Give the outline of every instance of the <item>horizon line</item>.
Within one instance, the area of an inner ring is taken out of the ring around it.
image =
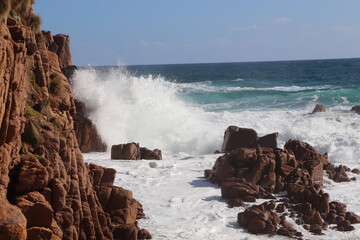
[[[279,60],[263,60],[243,61],[235,61],[215,62],[203,62],[173,63],[161,63],[141,64],[136,64],[106,65],[92,65],[90,64],[77,66],[80,67],[105,67],[126,66],[149,66],[170,65],[185,65],[206,64],[221,64],[242,63],[256,63],[277,62],[287,62],[304,61],[308,61],[335,60],[343,60],[360,59],[360,57],[346,57],[342,58],[321,58],[299,59]]]

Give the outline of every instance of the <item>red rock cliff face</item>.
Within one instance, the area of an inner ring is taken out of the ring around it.
[[[112,213],[106,213],[98,198],[94,185],[94,179],[89,167],[84,161],[75,136],[73,119],[76,114],[74,100],[68,80],[62,73],[61,68],[71,63],[68,37],[64,35],[58,35],[54,39],[50,32],[35,33],[17,21],[9,18],[6,23],[0,23],[0,177],[0,239],[112,239],[114,230],[120,239],[138,239],[138,236],[147,237],[136,225],[136,219],[143,216],[140,203],[130,200],[115,209],[111,209]],[[110,217],[118,216],[113,211],[132,209],[127,215],[121,215],[123,219],[114,222]],[[111,186],[112,191],[121,192],[120,188]],[[107,196],[101,195],[104,202]],[[60,49],[66,49],[66,54]]]

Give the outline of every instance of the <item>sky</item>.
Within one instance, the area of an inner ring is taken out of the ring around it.
[[[104,1],[86,0],[65,0],[61,1],[49,0],[37,0],[34,11],[42,17],[42,29],[51,30],[53,34],[62,33],[70,35],[73,64],[80,66],[91,65],[95,66],[124,64],[125,65],[191,63],[229,62],[265,61],[315,59],[352,58],[360,57],[360,0],[354,0],[216,0],[108,0]]]

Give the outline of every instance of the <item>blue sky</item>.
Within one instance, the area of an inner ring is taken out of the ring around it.
[[[360,0],[224,0],[197,0],[193,1],[167,0],[108,0],[104,1],[84,0],[69,1],[37,0],[35,11],[42,17],[44,30],[51,30],[53,34],[62,33],[70,35],[73,60],[74,64],[80,65],[149,64],[224,62],[286,60],[360,57]]]

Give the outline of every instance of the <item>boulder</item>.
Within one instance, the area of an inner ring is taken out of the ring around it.
[[[19,208],[15,206],[10,204],[7,200],[4,200],[0,199],[0,239],[7,239],[26,240],[27,238],[27,233],[26,229],[27,221],[25,217]]]
[[[277,148],[277,140],[279,133],[277,132],[273,133],[272,133],[259,138],[258,139],[258,144],[260,147],[273,148]]]
[[[319,112],[326,112],[326,109],[325,105],[321,104],[316,104],[315,108],[313,109],[312,114]]]
[[[21,192],[37,190],[39,190],[43,188],[48,184],[49,180],[49,175],[47,170],[39,161],[36,157],[32,156],[24,156],[21,161],[19,171],[17,177],[17,184],[15,188],[16,192],[20,193]]]
[[[132,160],[139,160],[141,157],[140,152],[140,148],[138,143],[136,143],[132,142],[134,143],[121,144],[117,145],[113,145],[111,149],[111,159],[115,159]]]
[[[161,150],[157,149],[151,150],[145,147],[141,147],[140,149],[140,153],[141,159],[150,160],[162,160],[162,155]]]
[[[358,105],[353,107],[352,106],[351,111],[352,111],[358,114],[360,114],[360,105]]]
[[[50,228],[52,223],[53,216],[53,212],[52,208],[48,202],[47,202],[42,194],[38,192],[29,192],[29,193],[16,197],[16,204],[21,210],[27,220],[27,228],[35,226],[40,227]]]
[[[257,140],[258,136],[256,131],[252,129],[242,128],[240,128],[236,126],[229,126],[225,132],[224,135],[224,139],[221,152],[224,152],[236,149],[237,148],[255,148],[257,145]]]

